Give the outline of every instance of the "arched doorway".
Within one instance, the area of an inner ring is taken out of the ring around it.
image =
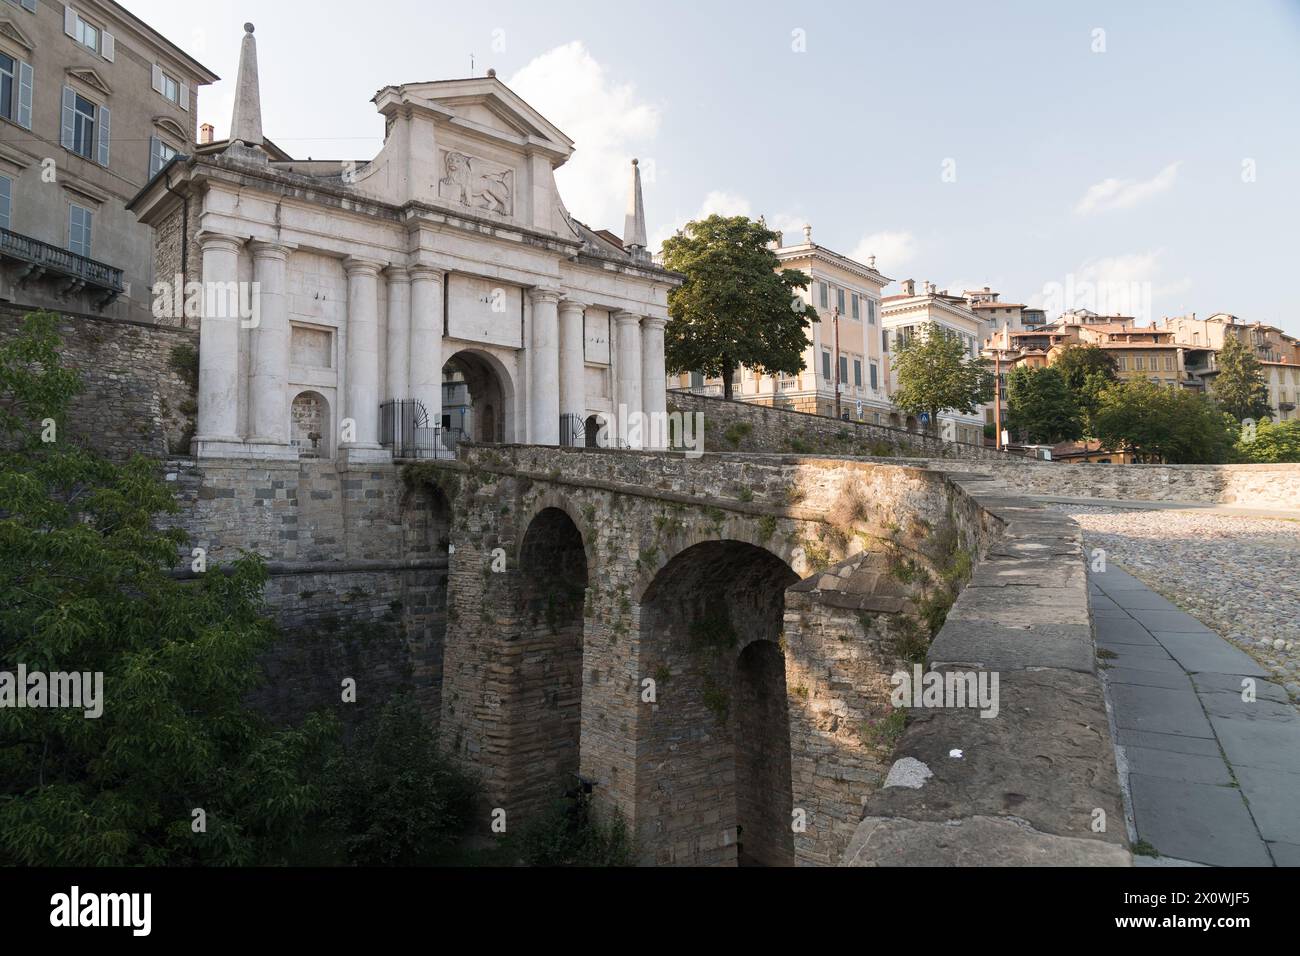
[[[599,439],[601,424],[601,418],[598,414],[593,414],[586,419],[584,425],[584,439],[585,447],[592,448],[599,447]]]
[[[332,432],[328,400],[318,392],[307,390],[296,395],[291,404],[291,443],[298,448],[300,458],[332,458]]]
[[[787,588],[799,580],[785,561],[763,548],[735,540],[702,542],[675,555],[657,574],[641,598],[640,641],[644,672],[656,679],[657,705],[640,710],[637,733],[637,837],[647,863],[686,865],[793,864],[792,800],[789,727],[784,658],[780,645]]]
[[[584,610],[588,571],[582,535],[566,511],[552,506],[539,512],[529,525],[521,544],[518,562],[518,620],[510,698],[508,778],[513,808],[526,816],[546,806],[576,786],[580,760]]]
[[[497,443],[515,439],[513,424],[508,419],[508,411],[514,398],[509,376],[499,359],[486,352],[473,349],[466,349],[455,353],[445,362],[443,372],[443,417],[442,426],[476,442]]]

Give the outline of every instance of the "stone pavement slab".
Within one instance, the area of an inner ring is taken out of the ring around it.
[[[1111,700],[1117,747],[1123,751],[1127,787],[1137,838],[1154,846],[1161,856],[1142,865],[1300,865],[1300,715],[1281,687],[1249,656],[1113,564],[1104,573],[1089,574],[1090,599],[1101,606],[1092,616],[1099,666]],[[1254,699],[1242,700],[1243,689],[1254,689]]]
[[[1140,837],[1153,846],[1162,855],[1220,866],[1269,866],[1272,861],[1240,792],[1235,788],[1179,781],[1133,773],[1129,777],[1136,826]]]

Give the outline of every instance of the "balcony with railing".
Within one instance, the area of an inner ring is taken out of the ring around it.
[[[87,290],[94,298],[95,307],[102,310],[124,293],[123,270],[7,229],[0,228],[0,258],[20,263],[20,271],[15,282],[21,286],[43,279],[52,280],[59,284],[59,295],[66,297]]]
[[[455,459],[456,448],[463,435],[460,429],[431,426],[425,406],[417,400],[390,400],[380,404],[380,444],[391,450],[394,459]]]

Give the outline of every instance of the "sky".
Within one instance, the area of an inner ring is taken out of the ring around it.
[[[762,216],[794,243],[809,224],[815,243],[858,259],[873,255],[883,274],[954,291],[991,286],[1008,302],[1136,315],[1143,322],[1171,315],[1224,313],[1300,331],[1300,21],[1300,0],[1070,2],[1031,0],[783,3],[660,0],[645,4],[481,0],[460,5],[414,0],[260,0],[125,0],[124,5],[223,78],[198,95],[199,118],[223,137],[229,125],[243,21],[256,23],[265,134],[296,158],[368,160],[382,145],[383,122],[369,99],[384,85],[486,74],[488,67],[575,141],[576,153],[556,175],[567,208],[583,222],[622,234],[631,157],[640,158],[651,247],[691,220],[713,212]]]

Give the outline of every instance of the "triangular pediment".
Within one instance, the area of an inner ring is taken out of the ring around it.
[[[11,20],[4,18],[0,18],[0,35],[7,38],[30,52],[35,48],[34,42]]]
[[[106,95],[112,95],[112,89],[102,77],[95,70],[87,68],[68,68],[67,75]]]
[[[567,156],[573,149],[573,140],[497,78],[491,76],[402,85],[399,89],[402,96],[422,99],[434,109],[454,117],[458,122],[483,131],[489,131],[547,146]]]

